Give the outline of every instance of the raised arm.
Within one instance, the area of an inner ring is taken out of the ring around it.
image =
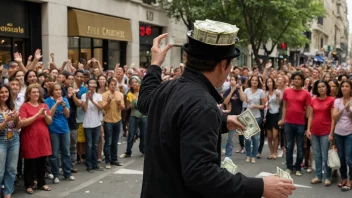
[[[153,47],[151,49],[152,60],[151,61],[151,66],[147,69],[147,73],[145,77],[143,79],[140,91],[138,102],[138,108],[141,113],[147,116],[150,103],[155,93],[156,88],[161,84],[161,69],[160,67],[164,61],[167,53],[169,49],[171,49],[172,45],[168,44],[164,49],[160,49],[160,44],[162,39],[166,38],[168,34],[166,33],[161,35],[154,39],[153,43]]]

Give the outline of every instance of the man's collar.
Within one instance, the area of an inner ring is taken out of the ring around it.
[[[221,96],[209,80],[204,74],[199,71],[193,69],[188,67],[185,67],[185,69],[181,77],[179,78],[185,78],[193,81],[198,83],[199,84],[212,95],[217,102],[219,104],[223,103],[223,99]]]

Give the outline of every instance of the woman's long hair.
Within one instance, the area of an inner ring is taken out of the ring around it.
[[[9,94],[9,96],[5,103],[10,110],[14,110],[14,104],[11,93],[11,90],[9,86],[5,84],[0,84],[0,89],[4,88],[4,87],[8,90]]]
[[[29,96],[33,88],[34,90],[35,88],[38,89],[39,93],[39,96],[38,103],[44,103],[43,94],[41,88],[41,87],[37,82],[36,84],[32,84],[27,87],[25,95],[25,102],[29,102],[30,98]]]

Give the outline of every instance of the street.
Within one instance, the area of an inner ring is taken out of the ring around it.
[[[13,198],[42,198],[47,197],[90,198],[96,197],[103,198],[139,198],[140,196],[142,180],[143,162],[144,159],[139,152],[137,142],[134,146],[133,152],[133,156],[130,158],[121,159],[124,165],[121,167],[114,166],[109,170],[106,169],[101,172],[87,173],[83,164],[79,164],[77,167],[79,172],[74,175],[76,179],[75,181],[66,181],[61,178],[60,184],[53,184],[48,179],[47,182],[51,187],[53,191],[47,192],[36,190],[33,195],[27,195],[23,187],[17,188]],[[292,176],[297,187],[297,189],[291,197],[298,198],[304,198],[308,197],[315,198],[346,198],[352,196],[351,192],[341,192],[335,181],[330,187],[326,187],[322,184],[313,185],[309,184],[315,173],[306,173],[306,171],[302,171],[303,173],[302,177]],[[275,173],[277,166],[285,170],[284,158],[279,158],[276,160],[267,160],[268,152],[267,143],[264,147],[264,151],[262,159],[257,159],[255,164],[249,164],[245,162],[245,154],[240,154],[234,153],[232,158],[235,164],[238,165],[238,171],[248,176],[259,177],[264,176],[270,173]],[[120,155],[125,151],[126,145],[125,140],[122,140],[122,144],[118,146]],[[236,140],[236,146],[239,144]]]

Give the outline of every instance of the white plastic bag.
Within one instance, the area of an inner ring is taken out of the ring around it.
[[[337,151],[333,148],[329,150],[328,155],[328,165],[331,169],[336,170],[334,169],[339,169],[341,166],[341,164]]]

